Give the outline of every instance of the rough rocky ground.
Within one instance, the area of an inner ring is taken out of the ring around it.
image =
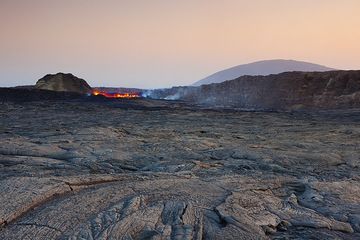
[[[178,102],[139,100],[88,101],[79,99],[72,101],[51,101],[20,103],[0,102],[0,225],[0,239],[360,239],[360,109],[301,113],[249,112],[203,109]]]

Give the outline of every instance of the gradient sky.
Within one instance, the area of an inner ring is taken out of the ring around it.
[[[360,69],[360,0],[126,0],[0,0],[0,86],[8,86],[33,84],[46,73],[69,72],[87,80],[91,86],[116,86],[150,88],[165,87],[190,84],[219,70],[245,63],[267,59],[291,59],[308,61],[341,69]]]

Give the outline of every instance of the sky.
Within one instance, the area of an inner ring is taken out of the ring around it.
[[[47,73],[69,72],[84,79],[92,86],[156,88],[191,84],[215,72],[234,66],[260,60],[275,59],[291,59],[311,62],[339,69],[360,69],[360,0],[354,0],[60,0],[0,0],[0,87],[33,84]]]

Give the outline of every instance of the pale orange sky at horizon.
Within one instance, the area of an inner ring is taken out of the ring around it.
[[[149,88],[167,87],[190,84],[217,71],[237,65],[267,59],[288,59],[301,60],[320,64],[339,69],[360,69],[360,1],[356,0],[201,0],[184,0],[180,1],[162,0],[147,1],[143,0],[122,1],[108,0],[99,1],[91,0],[64,1],[46,0],[0,0],[0,86],[8,86],[32,84],[47,73],[70,72],[86,80],[93,86],[115,86]]]

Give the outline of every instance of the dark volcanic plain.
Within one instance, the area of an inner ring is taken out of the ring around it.
[[[17,103],[6,101],[0,102],[0,225],[0,239],[311,239],[360,239],[360,109],[307,112],[250,112],[221,109],[206,109],[186,103],[150,100],[110,100],[90,97],[71,100],[47,100]]]

